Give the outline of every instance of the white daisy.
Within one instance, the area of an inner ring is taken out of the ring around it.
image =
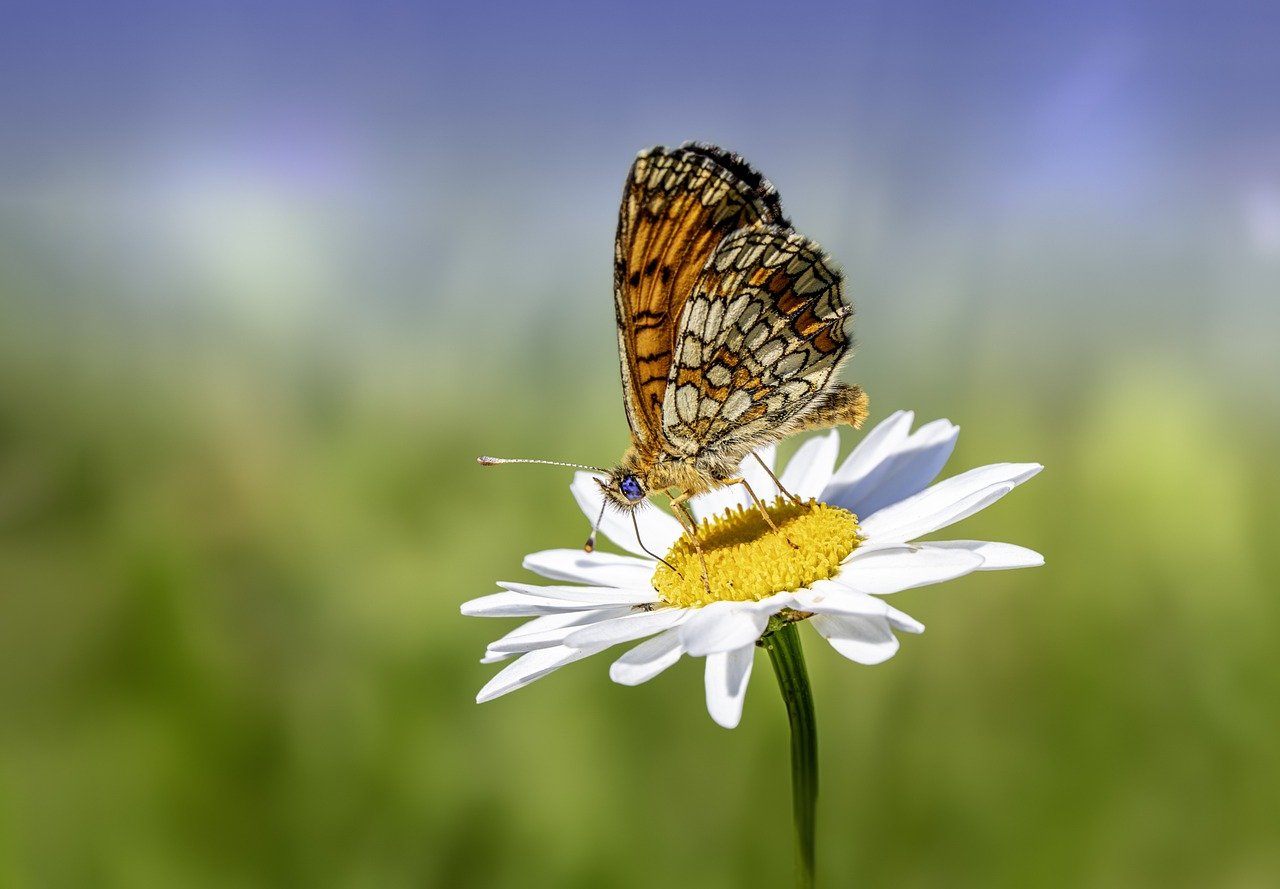
[[[632,686],[654,677],[685,655],[706,658],[705,682],[708,711],[718,724],[732,729],[739,721],[757,642],[773,622],[805,620],[842,655],[861,664],[877,664],[893,656],[899,644],[893,630],[919,634],[925,627],[878,597],[980,571],[1043,565],[1042,555],[1013,544],[964,540],[911,543],[987,507],[1041,470],[1039,463],[1002,463],[980,467],[931,485],[953,450],[959,427],[940,419],[911,432],[913,412],[897,412],[871,430],[837,469],[839,435],[835,430],[804,442],[779,478],[785,488],[807,503],[801,506],[779,497],[776,485],[752,457],[743,463],[740,471],[764,501],[774,500],[769,512],[788,540],[770,531],[739,485],[711,491],[691,501],[712,587],[708,594],[697,556],[674,516],[653,507],[635,511],[641,543],[629,516],[607,511],[599,529],[631,556],[566,548],[528,555],[523,567],[566,585],[498,584],[504,591],[464,603],[463,615],[533,618],[488,646],[485,664],[520,655],[485,685],[476,698],[480,703],[515,690],[567,664],[619,644],[644,639],[610,666],[613,681]],[[589,521],[600,514],[603,496],[591,473],[578,472],[570,489]],[[776,450],[770,445],[758,454],[773,469]],[[643,549],[667,555],[657,562]]]

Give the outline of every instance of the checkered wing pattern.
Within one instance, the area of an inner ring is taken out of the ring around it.
[[[659,146],[640,153],[629,174],[624,192],[615,247],[614,290],[624,401],[633,441],[653,447],[664,447],[664,401],[676,346],[677,322],[707,263],[727,235],[756,223],[787,226],[773,185],[738,156],[712,146],[690,143],[673,150]]]
[[[732,456],[772,439],[819,402],[850,347],[843,327],[852,310],[842,300],[842,276],[817,244],[787,228],[759,224],[730,234],[719,246],[697,280],[681,315],[676,348],[663,403],[663,433],[672,452],[691,456],[708,447]]]

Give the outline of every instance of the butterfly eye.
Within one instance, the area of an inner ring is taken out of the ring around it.
[[[645,498],[645,493],[643,488],[637,479],[632,475],[626,475],[619,481],[619,489],[628,500],[632,502],[637,502]]]

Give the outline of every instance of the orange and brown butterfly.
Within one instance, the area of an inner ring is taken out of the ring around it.
[[[619,465],[599,481],[608,502],[623,510],[634,510],[654,492],[670,493],[674,511],[689,531],[695,526],[684,501],[704,491],[745,481],[736,475],[740,463],[757,448],[803,430],[860,424],[867,412],[867,399],[861,388],[837,382],[836,375],[851,351],[845,327],[853,312],[842,296],[842,276],[818,244],[795,232],[784,215],[774,186],[741,157],[709,144],[689,143],[675,149],[657,146],[639,154],[626,180],[615,245],[614,290],[622,384],[632,443]],[[485,463],[507,462],[483,457]]]

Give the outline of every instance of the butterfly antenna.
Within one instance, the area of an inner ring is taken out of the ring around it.
[[[598,467],[566,462],[535,459],[513,458],[501,458],[489,456],[479,456],[476,461],[481,465],[490,466],[504,464],[518,463],[550,465],[581,469],[606,474],[608,470]]]
[[[631,515],[636,534],[636,538],[639,545],[644,552],[650,556],[663,564],[679,577],[683,578],[679,571],[662,557],[650,551],[641,539],[638,523],[634,510],[632,510]]]
[[[600,513],[596,521],[593,525],[590,535],[583,547],[585,552],[590,553],[594,551],[596,543],[597,533],[607,505],[607,501],[604,501]]]

